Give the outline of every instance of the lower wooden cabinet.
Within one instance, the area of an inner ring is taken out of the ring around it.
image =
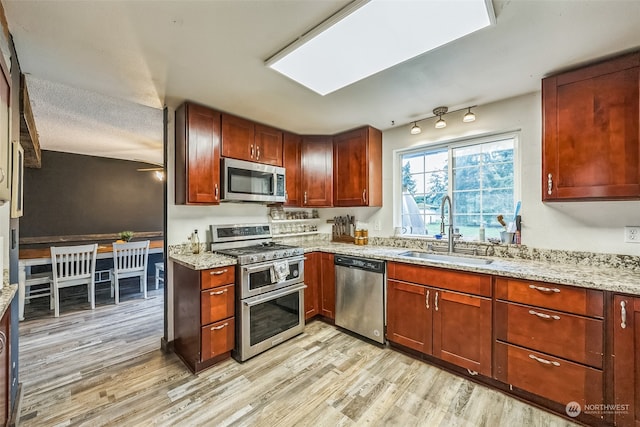
[[[388,266],[387,299],[387,340],[435,357],[486,376],[490,376],[492,367],[492,322],[491,277],[472,273],[455,272],[438,269],[391,262]],[[456,292],[461,289],[472,289],[481,293],[488,293],[488,296],[476,295],[464,292]],[[420,283],[412,283],[404,280],[413,280]]]
[[[311,319],[317,315],[320,315],[328,319],[335,320],[335,278],[334,255],[330,253],[313,252],[305,255],[305,283],[307,287],[305,290],[305,320]]]
[[[194,374],[230,356],[235,344],[235,266],[227,266],[206,270],[194,270],[174,262],[173,267],[174,291],[174,350]]]
[[[613,299],[613,319],[612,323],[613,333],[613,369],[614,403],[619,406],[615,412],[614,417],[617,426],[640,426],[640,298],[623,295],[615,295]]]
[[[11,310],[9,306],[0,321],[0,404],[0,425],[7,425],[7,421],[9,417],[10,409],[10,389],[11,377],[10,362],[11,358],[10,349],[10,330]]]

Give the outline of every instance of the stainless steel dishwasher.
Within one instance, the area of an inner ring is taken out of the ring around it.
[[[335,270],[336,303],[335,320],[336,325],[380,343],[385,344],[385,262],[381,261],[336,255],[334,258]]]

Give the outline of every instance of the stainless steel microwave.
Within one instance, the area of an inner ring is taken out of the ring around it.
[[[285,202],[285,168],[275,166],[227,158],[222,158],[222,164],[221,175],[222,201],[229,201],[278,202]]]

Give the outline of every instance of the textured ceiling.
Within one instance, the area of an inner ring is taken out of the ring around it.
[[[618,0],[598,1],[575,0],[493,1],[497,24],[323,97],[264,67],[265,59],[349,2],[332,0],[190,1],[28,1],[2,0],[23,72],[29,75],[28,84],[43,148],[65,149],[65,144],[73,144],[73,151],[116,157],[128,153],[130,157],[155,161],[161,157],[161,113],[158,109],[188,99],[292,131],[302,133],[333,133],[368,123],[383,130],[432,115],[430,110],[442,104],[454,109],[473,104],[483,104],[539,90],[541,77],[557,71],[640,46],[640,0]]]

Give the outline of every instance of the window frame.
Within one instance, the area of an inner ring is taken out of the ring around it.
[[[435,142],[428,142],[410,147],[395,150],[394,157],[394,200],[393,221],[394,227],[402,227],[402,195],[403,191],[402,186],[402,158],[404,155],[446,149],[448,154],[448,164],[453,166],[453,149],[495,142],[507,139],[513,139],[514,143],[513,165],[514,175],[514,183],[513,187],[514,195],[514,204],[521,200],[521,191],[522,173],[520,153],[520,137],[521,129],[517,130],[479,135],[452,139]],[[447,171],[448,176],[447,194],[453,201],[453,167],[449,167]],[[402,237],[414,238],[435,239],[433,235],[410,234],[403,234]]]

